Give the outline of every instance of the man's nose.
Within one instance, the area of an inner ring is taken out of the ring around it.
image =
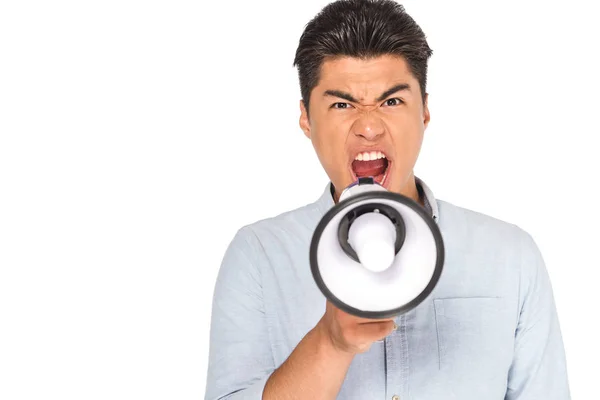
[[[355,122],[352,127],[352,133],[357,136],[360,136],[364,138],[369,141],[373,141],[377,139],[385,133],[384,125],[380,118],[379,118],[371,112],[364,112]]]

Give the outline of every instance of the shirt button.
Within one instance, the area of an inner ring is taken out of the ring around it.
[[[400,396],[396,395],[394,395],[393,397],[392,395],[392,400],[400,400]]]

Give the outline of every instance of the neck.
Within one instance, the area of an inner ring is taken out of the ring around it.
[[[419,204],[424,207],[425,205],[424,199],[420,195],[419,191],[417,188],[415,176],[412,170],[404,187],[401,189],[400,194],[410,198]]]

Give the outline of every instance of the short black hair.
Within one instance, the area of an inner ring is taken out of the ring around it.
[[[300,38],[293,65],[297,66],[302,99],[308,112],[310,94],[313,88],[318,84],[321,66],[325,59],[346,56],[368,59],[384,55],[400,55],[406,62],[411,72],[418,80],[424,103],[425,99],[427,78],[427,63],[433,52],[429,46],[423,31],[401,4],[391,0],[337,0],[324,7],[306,26]]]

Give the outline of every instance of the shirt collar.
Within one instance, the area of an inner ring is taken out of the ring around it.
[[[439,211],[436,199],[431,189],[423,180],[416,176],[415,177],[416,185],[420,195],[423,198],[426,211],[430,214],[436,223],[439,221]],[[318,202],[320,208],[323,213],[327,212],[331,208],[335,205],[334,198],[334,189],[333,185],[330,181],[326,186]]]

